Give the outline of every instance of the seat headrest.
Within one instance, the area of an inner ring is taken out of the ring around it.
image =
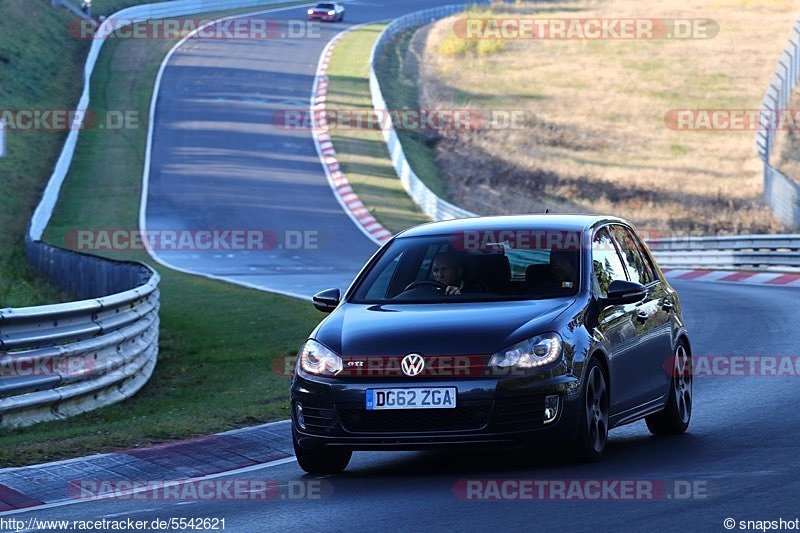
[[[577,273],[578,269],[578,252],[570,250],[562,250],[554,249],[550,251],[550,263],[552,264],[555,258],[561,258],[567,261]]]
[[[495,291],[499,291],[503,290],[510,280],[511,272],[510,264],[508,258],[503,254],[476,254],[470,256],[468,261],[469,269],[469,273],[474,281],[486,284],[488,289]]]
[[[546,281],[551,279],[551,272],[549,264],[532,264],[527,266],[525,273],[525,280],[527,284]]]

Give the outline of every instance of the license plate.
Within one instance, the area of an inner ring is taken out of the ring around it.
[[[440,387],[438,388],[403,388],[381,389],[367,389],[366,394],[366,410],[399,409],[429,409],[456,408],[456,387]]]

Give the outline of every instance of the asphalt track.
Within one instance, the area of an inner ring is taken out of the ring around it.
[[[709,377],[695,380],[694,416],[688,435],[655,439],[640,422],[612,431],[606,458],[598,464],[575,464],[551,450],[488,449],[459,451],[356,453],[346,473],[326,478],[334,491],[323,499],[291,501],[97,501],[16,514],[15,518],[86,520],[106,518],[143,520],[198,517],[224,518],[229,531],[474,530],[515,528],[540,531],[723,531],[724,518],[763,520],[800,518],[796,497],[800,488],[798,377]],[[199,229],[260,227],[322,232],[331,239],[316,250],[220,255],[161,254],[176,266],[306,295],[321,287],[346,285],[358,266],[376,247],[344,216],[329,189],[308,132],[280,132],[264,129],[262,117],[286,100],[307,101],[319,52],[327,40],[344,26],[323,26],[320,40],[245,42],[190,42],[175,55],[165,74],[158,113],[148,211],[148,227]],[[677,282],[696,355],[796,355],[800,344],[797,322],[799,289],[714,283]],[[704,496],[688,500],[488,502],[459,500],[452,490],[458,480],[477,478],[613,480],[696,481],[708,489]],[[400,3],[376,2],[348,4],[348,24],[391,17],[434,4],[414,1]],[[294,461],[235,476],[246,479],[272,479],[283,484],[312,478],[303,474]],[[301,15],[289,10],[272,16],[287,20]]]
[[[154,250],[161,261],[180,269],[211,275],[263,288],[307,297],[327,287],[347,288],[360,267],[378,247],[344,213],[329,187],[309,129],[288,129],[275,126],[276,111],[308,110],[317,63],[325,44],[339,32],[353,24],[394,18],[409,12],[454,2],[407,0],[402,2],[356,1],[347,3],[347,24],[313,24],[304,37],[259,40],[191,39],[175,50],[163,73],[155,114],[144,226],[149,230],[242,230],[266,232],[277,239],[268,250]],[[280,25],[280,35],[298,34],[305,8],[295,8],[262,15]]]
[[[704,377],[695,381],[695,408],[689,433],[680,437],[652,438],[642,421],[611,431],[607,456],[598,464],[575,464],[549,450],[487,449],[466,451],[392,452],[357,452],[345,474],[325,478],[334,491],[320,500],[230,501],[99,501],[16,514],[17,520],[26,518],[84,520],[106,518],[144,520],[178,517],[225,517],[227,530],[253,532],[294,530],[315,531],[381,530],[386,531],[520,529],[540,531],[723,531],[724,518],[761,520],[800,517],[796,499],[800,485],[798,383],[798,377]],[[800,339],[796,326],[798,289],[691,282],[677,282],[696,355],[796,355]],[[626,501],[533,501],[501,502],[461,501],[452,490],[458,479],[651,480],[669,485],[673,480],[701,482],[706,490],[705,498]],[[239,479],[272,479],[284,485],[300,480],[311,480],[292,462],[234,476]],[[279,427],[288,432],[288,424]]]

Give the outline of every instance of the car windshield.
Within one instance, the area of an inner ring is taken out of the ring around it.
[[[336,9],[334,4],[325,3],[321,3],[316,5],[316,9],[332,10]]]
[[[525,238],[520,238],[520,231],[509,232],[482,232],[473,235],[466,233],[451,235],[416,237],[401,237],[392,242],[358,284],[350,300],[354,303],[375,304],[398,303],[447,303],[473,301],[498,301],[556,298],[578,294],[580,282],[580,233],[558,231],[528,231]]]

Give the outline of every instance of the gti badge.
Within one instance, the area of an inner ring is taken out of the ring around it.
[[[401,368],[404,374],[410,377],[416,376],[422,373],[425,366],[425,362],[421,354],[412,353],[405,356],[401,361]]]

